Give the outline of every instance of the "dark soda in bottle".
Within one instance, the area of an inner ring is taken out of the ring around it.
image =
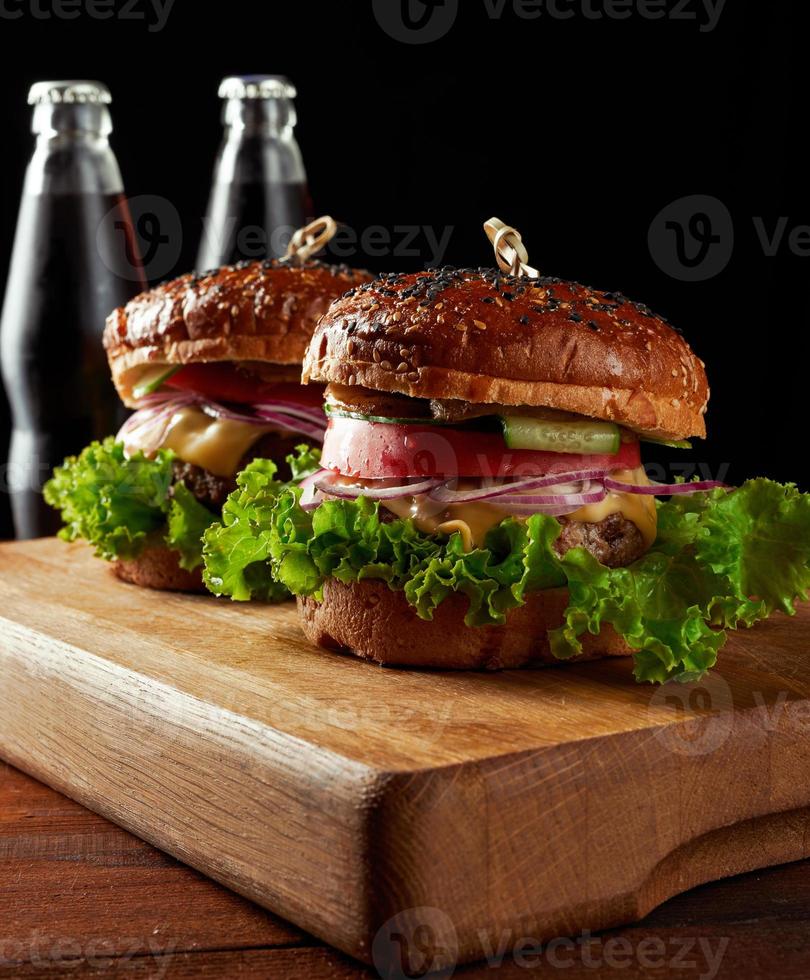
[[[212,185],[197,258],[197,269],[202,271],[239,261],[283,256],[293,232],[309,220],[312,209],[302,157],[293,131],[297,120],[293,102],[296,92],[288,80],[280,76],[229,76],[220,84],[219,95],[224,101],[223,113],[224,135],[216,161]]]
[[[52,534],[60,524],[58,514],[43,503],[41,488],[54,466],[92,441],[115,432],[123,410],[113,385],[101,339],[106,316],[146,286],[119,169],[108,140],[111,129],[108,89],[95,81],[39,82],[29,91],[36,145],[25,179],[0,326],[0,351],[3,377],[12,415],[12,432],[8,463],[2,476],[5,490],[10,491],[16,537],[29,538]]]

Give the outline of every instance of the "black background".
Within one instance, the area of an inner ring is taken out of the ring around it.
[[[27,1],[20,18],[0,22],[0,116],[4,130],[0,270],[6,272],[23,173],[32,145],[25,96],[30,82],[46,78],[89,77],[105,81],[113,92],[114,143],[128,195],[159,195],[174,204],[183,220],[181,254],[173,273],[192,268],[220,129],[216,84],[225,73],[286,73],[298,87],[299,138],[317,213],[328,212],[355,228],[427,225],[454,229],[443,263],[492,264],[480,223],[493,213],[522,229],[532,263],[545,272],[624,292],[670,317],[706,362],[712,384],[708,440],[690,456],[717,472],[725,462],[732,482],[758,473],[805,483],[804,433],[810,258],[792,252],[785,239],[775,256],[766,255],[753,227],[758,216],[770,230],[781,215],[793,226],[810,223],[805,137],[808,118],[808,82],[800,47],[802,29],[792,4],[727,2],[714,31],[700,30],[706,18],[703,0],[667,2],[668,16],[659,20],[573,17],[521,19],[508,2],[500,19],[489,18],[485,0],[462,0],[455,24],[446,36],[430,44],[405,45],[382,31],[367,0],[205,3],[177,0],[162,32],[147,29],[155,15],[141,2],[147,20],[43,19],[51,0]],[[684,282],[665,274],[651,258],[646,235],[654,216],[673,200],[692,194],[713,195],[729,208],[736,228],[733,256],[723,272],[704,282]],[[422,236],[423,257],[358,255],[350,260],[376,269],[417,268],[431,257]],[[601,0],[556,0],[561,9],[604,11]],[[0,430],[4,447],[9,425],[4,409]],[[676,8],[699,19],[673,19]],[[0,530],[8,530],[4,500]]]

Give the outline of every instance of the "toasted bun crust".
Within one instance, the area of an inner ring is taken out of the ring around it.
[[[503,669],[562,662],[551,655],[546,632],[560,625],[567,605],[567,589],[549,589],[530,594],[525,604],[508,612],[506,625],[470,628],[463,623],[469,602],[458,593],[449,597],[436,608],[432,622],[420,619],[401,592],[393,592],[381,581],[367,580],[346,585],[332,578],[325,580],[323,601],[319,604],[312,598],[298,598],[299,615],[303,631],[312,643],[326,648],[348,652],[383,665],[446,669]],[[583,653],[577,660],[588,660],[606,656],[625,656],[633,652],[611,628],[606,626],[597,637],[586,633],[582,639]]]
[[[206,593],[200,568],[188,572],[180,567],[178,553],[166,547],[152,547],[145,550],[137,559],[116,561],[113,566],[114,573],[122,580],[138,586],[159,590],[198,593]]]
[[[383,276],[346,294],[320,319],[304,360],[304,380],[352,385],[423,398],[457,399],[477,403],[548,406],[610,421],[665,438],[679,439],[705,435],[704,417],[709,391],[703,364],[676,331],[642,305],[615,293],[600,292],[574,282],[509,276],[494,270],[444,269],[415,274]]]
[[[134,297],[126,306],[115,310],[108,318],[103,336],[114,381],[124,403],[132,406],[131,391],[133,377],[143,365],[222,361],[260,361],[283,365],[299,365],[318,317],[349,288],[371,280],[369,272],[312,261],[298,267],[280,259],[229,266],[198,276],[187,274]]]

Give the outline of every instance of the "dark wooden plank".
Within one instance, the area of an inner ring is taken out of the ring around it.
[[[377,974],[305,935],[13,768],[0,764],[0,978],[37,978],[117,976],[139,978],[221,977],[330,980],[367,980]],[[801,979],[810,975],[810,860],[733,878],[697,888],[666,902],[637,925],[596,935],[585,944],[497,951],[490,961],[455,971],[466,980],[496,975],[502,980],[564,976],[577,980],[620,971],[631,980],[666,976]]]
[[[63,939],[86,951],[90,947],[106,954],[126,955],[185,950],[302,943],[303,933],[254,904],[225,889],[51,789],[0,762],[0,957],[28,959]]]

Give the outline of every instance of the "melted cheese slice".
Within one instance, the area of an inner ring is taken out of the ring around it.
[[[657,511],[654,496],[610,491],[600,503],[583,506],[566,517],[571,520],[586,523],[597,523],[614,513],[619,513],[627,520],[635,525],[640,532],[647,548],[651,547],[657,535]],[[642,485],[650,485],[643,466],[636,469],[616,471],[610,474],[612,479],[624,483]]]
[[[483,544],[488,531],[507,517],[508,513],[492,504],[481,502],[444,506],[424,497],[406,497],[400,499],[380,501],[382,505],[400,518],[411,518],[419,530],[427,534],[460,532],[466,552]],[[610,491],[600,503],[583,506],[566,517],[571,520],[587,523],[597,523],[614,513],[619,513],[638,528],[647,547],[653,544],[657,531],[657,513],[654,497]],[[643,466],[637,469],[616,471],[610,475],[615,480],[629,484],[650,485]]]
[[[484,503],[472,503],[448,505],[438,504],[425,496],[381,501],[381,505],[401,518],[411,518],[419,530],[426,534],[441,533],[449,535],[455,532],[460,532],[465,552],[470,550],[483,543],[488,531],[508,516],[506,512],[490,504]]]
[[[223,419],[214,419],[198,408],[188,407],[179,411],[172,417],[160,448],[172,449],[182,461],[204,468],[219,477],[231,477],[236,473],[241,459],[262,436],[277,429],[271,426],[265,427],[249,423]]]

